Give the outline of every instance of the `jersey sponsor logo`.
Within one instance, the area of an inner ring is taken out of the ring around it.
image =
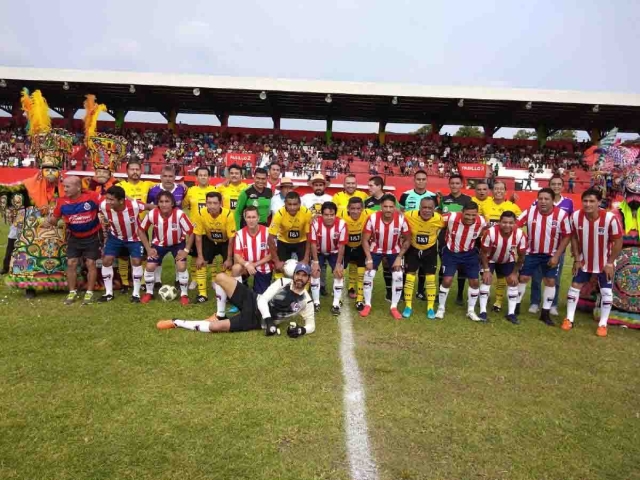
[[[204,209],[206,209],[206,203],[198,203],[197,209],[198,207],[198,213],[202,213],[200,212]]]
[[[237,205],[237,199],[231,199],[230,202],[230,208],[232,209],[236,209]]]
[[[429,242],[429,235],[423,234],[418,234],[420,235],[416,235],[416,243],[422,245],[427,245]]]
[[[222,240],[223,238],[223,234],[220,232],[211,232],[210,234],[210,238],[213,240]]]
[[[606,233],[606,229],[603,227],[599,227],[598,230],[598,235],[605,235]]]
[[[552,228],[556,228],[558,226],[558,222],[554,220],[553,219],[550,223],[550,224]]]
[[[296,230],[290,230],[288,233],[288,238],[291,239],[296,239],[300,238],[300,231]]]
[[[360,242],[362,237],[361,238],[361,234],[350,234],[349,237],[349,242],[351,243]]]

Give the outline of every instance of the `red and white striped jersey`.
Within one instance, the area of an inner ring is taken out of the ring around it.
[[[600,273],[604,271],[604,267],[610,260],[611,248],[612,242],[622,236],[622,228],[620,223],[614,213],[600,209],[598,218],[593,221],[588,219],[582,210],[578,210],[573,213],[571,217],[571,222],[574,234],[578,240],[584,264],[581,270],[592,273]]]
[[[324,254],[334,254],[338,252],[340,245],[346,245],[348,238],[348,229],[345,221],[339,218],[335,218],[334,224],[330,227],[326,227],[321,217],[317,217],[313,222],[311,226],[310,236],[310,240],[316,243],[319,253]]]
[[[364,231],[371,234],[370,241],[370,249],[371,253],[382,254],[396,254],[400,252],[403,234],[408,233],[410,230],[404,215],[396,211],[390,223],[383,222],[383,214],[380,210],[371,214],[365,225]]]
[[[158,207],[154,208],[148,215],[141,220],[140,225],[142,230],[147,231],[151,225],[153,230],[151,243],[155,246],[169,247],[178,244],[183,241],[186,237],[192,233],[194,228],[192,223],[184,212],[178,208],[173,209],[168,218],[163,217]]]
[[[510,236],[506,237],[500,232],[500,225],[495,225],[487,230],[484,235],[482,242],[482,246],[489,250],[488,253],[489,262],[500,264],[516,262],[516,251],[519,255],[523,255],[526,251],[527,245],[527,238],[525,233],[519,228],[514,228]]]
[[[463,212],[455,212],[443,217],[446,224],[446,237],[445,235],[446,247],[453,253],[464,253],[472,251],[476,246],[476,240],[480,237],[482,230],[487,224],[483,216],[478,215],[474,224],[466,226],[463,222],[464,217]]]
[[[255,235],[251,235],[247,226],[236,233],[234,243],[234,254],[238,254],[248,262],[255,263],[263,259],[269,254],[268,239],[269,235],[267,227],[260,225],[258,231]],[[271,272],[271,263],[267,262],[256,267],[256,270],[262,273],[267,273]]]
[[[518,227],[527,227],[527,233],[528,241],[527,254],[539,254],[554,255],[562,238],[572,233],[569,214],[564,210],[556,206],[549,214],[544,215],[540,213],[537,206],[533,206],[522,213],[518,219]]]
[[[144,203],[134,200],[125,199],[124,204],[125,208],[121,211],[113,210],[108,204],[106,200],[102,201],[99,208],[109,224],[109,230],[110,234],[122,241],[131,242],[139,241],[137,230],[139,223],[139,213],[145,210]]]

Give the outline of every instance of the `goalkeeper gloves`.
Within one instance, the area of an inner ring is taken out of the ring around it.
[[[271,318],[267,318],[265,319],[264,319],[266,324],[265,335],[268,336],[272,336],[278,334],[279,334],[279,330],[273,322]]]
[[[287,335],[291,338],[297,338],[306,334],[306,328],[301,326],[299,326],[294,322],[290,322],[289,326],[287,330]]]

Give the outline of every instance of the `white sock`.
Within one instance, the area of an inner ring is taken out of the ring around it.
[[[373,282],[376,274],[376,270],[373,269],[365,272],[363,280],[363,293],[365,305],[371,306],[371,302],[373,286]]]
[[[543,302],[542,309],[544,310],[548,310],[551,308],[555,295],[556,287],[551,287],[545,286],[543,292]]]
[[[317,278],[312,277],[310,281],[310,288],[312,299],[315,305],[320,303],[320,296],[321,280],[319,277]]]
[[[580,290],[570,287],[567,294],[567,313],[566,318],[572,323],[573,323],[578,302],[579,298]]]
[[[188,288],[189,274],[186,270],[182,272],[178,272],[177,277],[178,277],[178,281],[180,285],[181,296],[187,296],[188,294]]]
[[[237,276],[233,278],[239,283],[242,283],[242,276]]]
[[[480,313],[486,313],[487,306],[489,298],[490,291],[491,285],[481,284],[479,290],[479,305]]]
[[[609,316],[612,308],[613,293],[611,288],[601,288],[601,307],[600,320],[598,326],[601,327],[607,327],[608,321]]]
[[[403,293],[403,271],[392,271],[392,297],[391,308],[397,308],[398,303]]]
[[[162,283],[162,267],[161,265],[157,265],[155,272],[155,282],[158,283]]]
[[[518,296],[517,303],[521,303],[525,293],[526,293],[526,289],[527,285],[526,283],[519,283],[518,288],[517,286],[518,292]]]
[[[146,287],[146,293],[153,294],[154,292],[154,286],[155,276],[154,272],[146,271],[145,269],[144,275],[144,279]]]
[[[508,315],[512,315],[515,314],[515,309],[518,302],[519,294],[518,287],[514,287],[509,286],[507,287],[508,305]]]
[[[217,284],[213,282],[213,286],[216,293],[217,305],[217,312],[216,314],[218,318],[222,317],[226,317],[226,311],[227,295],[223,288]]]
[[[344,285],[344,280],[343,278],[337,279],[339,278],[334,278],[333,283],[333,306],[335,307],[339,307],[340,305],[340,301]]]
[[[198,331],[206,333],[210,332],[209,326],[210,322],[206,320],[199,321],[181,320],[173,320],[174,324],[178,327],[194,331]]]
[[[133,296],[140,297],[140,292],[141,282],[143,275],[143,268],[140,264],[139,266],[132,266],[133,286]]]
[[[479,290],[480,289],[468,287],[468,312],[473,312],[475,311],[475,307],[478,299],[479,294]]]
[[[113,266],[105,267],[107,266],[102,266],[101,271],[102,276],[105,289],[105,295],[113,295],[113,272],[114,274]]]
[[[450,288],[446,288],[441,285],[440,287],[439,298],[439,308],[437,309],[444,311],[445,309],[446,302],[449,292]]]

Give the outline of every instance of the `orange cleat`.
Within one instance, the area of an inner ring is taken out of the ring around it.
[[[605,326],[598,326],[597,330],[596,331],[596,335],[600,337],[606,337],[607,335],[607,327]]]
[[[365,305],[364,307],[359,313],[361,317],[366,317],[369,315],[371,308],[371,306],[369,305]]]
[[[561,329],[567,331],[571,330],[573,328],[573,324],[570,320],[565,318],[562,324],[561,325]]]
[[[186,295],[184,295],[180,297],[180,304],[184,306],[189,305],[189,297]]]
[[[176,328],[176,326],[173,321],[174,320],[161,320],[156,325],[158,330],[171,329]]]
[[[393,318],[397,320],[401,320],[403,318],[397,308],[390,308],[390,312]]]
[[[153,295],[149,293],[145,293],[141,298],[140,301],[142,304],[146,304],[150,302],[153,298]]]

